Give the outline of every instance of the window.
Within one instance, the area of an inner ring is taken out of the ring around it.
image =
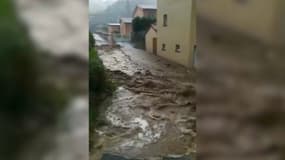
[[[167,26],[167,15],[165,13],[163,16],[163,26]]]
[[[180,53],[181,51],[180,45],[176,44],[175,51],[175,52]]]
[[[160,50],[165,51],[166,50],[166,46],[163,42],[162,47],[162,49]]]

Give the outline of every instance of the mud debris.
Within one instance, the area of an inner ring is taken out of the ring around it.
[[[114,139],[109,139],[108,137],[100,136],[97,138],[106,139],[104,147],[95,154],[98,158],[103,153],[110,152],[115,153],[124,157],[148,159],[157,157],[161,159],[167,155],[178,155],[181,157],[194,153],[196,149],[195,140],[196,135],[195,122],[193,118],[187,119],[187,117],[195,117],[196,108],[195,101],[196,94],[191,75],[185,69],[175,65],[170,65],[166,69],[164,64],[169,63],[162,60],[156,60],[160,58],[131,48],[122,47],[122,51],[118,50],[106,52],[101,50],[101,56],[104,64],[112,81],[116,82],[119,86],[113,97],[111,97],[105,107],[107,108],[105,116],[108,123],[107,127],[96,128],[106,136],[109,132],[118,130],[118,133],[115,132]],[[146,59],[150,61],[141,61],[141,59]],[[119,132],[128,134],[123,136]]]

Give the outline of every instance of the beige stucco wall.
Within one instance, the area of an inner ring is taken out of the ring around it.
[[[145,37],[145,43],[146,51],[149,53],[153,53],[153,38],[157,38],[157,32],[154,32],[156,31],[152,28],[150,28],[150,29],[147,33]]]
[[[193,67],[193,46],[196,40],[195,39],[196,33],[194,33],[196,29],[195,24],[196,26],[195,2],[195,0],[178,0],[180,1],[174,0],[158,0],[157,20],[158,50],[158,55],[178,63],[187,67]],[[167,13],[168,19],[168,24],[165,28],[163,25],[163,15]],[[175,52],[175,48],[176,44],[180,44],[181,52],[179,53]],[[166,49],[164,52],[162,49],[162,44],[166,44]]]
[[[280,33],[276,32],[280,29],[280,24],[278,18],[281,15],[278,15],[280,9],[280,3],[285,0],[248,0],[243,3],[237,0],[200,0],[197,3],[198,14],[202,17],[210,20],[222,25],[229,27],[234,30],[242,32],[269,44],[273,44],[277,43]]]

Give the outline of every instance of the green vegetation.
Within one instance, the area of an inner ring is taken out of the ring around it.
[[[115,89],[115,87],[113,83],[107,78],[103,64],[99,57],[98,57],[96,49],[93,45],[95,41],[92,36],[90,32],[89,34],[89,107],[89,134],[90,148],[91,150],[93,145],[93,141],[94,129],[97,124],[98,126],[97,120],[99,113],[99,107],[101,103],[106,97],[110,96]]]
[[[135,47],[144,49],[145,45],[145,35],[153,23],[154,24],[156,21],[157,20],[153,17],[137,17],[135,18],[134,18],[132,23],[133,27],[132,41],[135,43]]]
[[[148,31],[152,24],[154,24],[156,21],[155,17],[137,17],[135,18],[134,18],[132,23],[133,25],[133,31],[136,33],[143,31],[146,32]]]

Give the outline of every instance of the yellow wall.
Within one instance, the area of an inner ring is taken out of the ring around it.
[[[157,21],[157,25],[158,45],[157,47],[158,51],[158,55],[183,65],[187,67],[193,67],[193,46],[196,41],[195,39],[196,35],[196,27],[195,0],[158,0]],[[163,25],[163,15],[167,13],[168,19],[168,24],[165,28]],[[175,52],[175,48],[176,44],[180,44],[181,52],[179,53]],[[166,44],[166,51],[162,51],[162,44]]]
[[[153,38],[157,38],[157,32],[155,32],[153,28],[150,28],[150,29],[147,33],[145,37],[145,43],[146,51],[149,53],[153,53]]]
[[[241,1],[235,0],[199,0],[197,3],[198,14],[202,17],[217,23],[231,28],[237,31],[243,32],[262,41],[266,43],[273,44],[278,42],[277,36],[281,34],[276,31],[280,30],[280,24],[278,18],[279,17],[278,13],[280,9],[280,5],[283,0],[246,0],[242,3]]]

